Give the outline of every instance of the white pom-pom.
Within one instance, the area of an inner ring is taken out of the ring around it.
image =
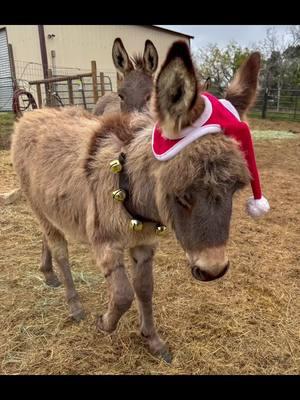
[[[270,210],[270,206],[268,200],[264,197],[263,196],[259,199],[254,199],[253,196],[247,200],[247,210],[248,214],[254,218],[256,218],[260,217],[266,213]]]

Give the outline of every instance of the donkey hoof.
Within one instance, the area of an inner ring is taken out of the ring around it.
[[[172,362],[173,358],[172,354],[168,351],[170,350],[166,350],[162,351],[159,355],[166,363],[170,364]]]
[[[58,276],[53,275],[53,276],[47,278],[45,281],[46,284],[51,287],[58,287],[62,284],[61,283],[57,277]]]
[[[80,309],[76,311],[70,314],[70,315],[76,322],[80,322],[81,320],[85,319],[85,313],[83,309]]]
[[[101,331],[106,333],[110,333],[114,331],[116,329],[108,329],[106,325],[105,326],[104,317],[105,316],[101,315],[97,317],[96,322],[96,327],[98,331]]]

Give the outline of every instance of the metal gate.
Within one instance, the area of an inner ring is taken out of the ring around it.
[[[13,82],[11,70],[9,53],[8,46],[7,36],[5,27],[4,29],[0,29],[0,112],[7,111],[12,111],[13,87]]]

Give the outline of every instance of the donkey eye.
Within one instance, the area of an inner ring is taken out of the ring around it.
[[[246,186],[245,182],[240,181],[242,180],[237,180],[234,184],[233,188],[234,192],[238,191],[242,189]]]
[[[124,96],[123,95],[119,93],[118,95],[121,100],[124,100]]]
[[[216,205],[219,206],[221,205],[222,201],[222,200],[221,196],[217,195],[218,196],[215,196],[214,200]]]
[[[147,103],[149,100],[150,102],[151,95],[149,95],[151,94],[147,95],[145,99]]]

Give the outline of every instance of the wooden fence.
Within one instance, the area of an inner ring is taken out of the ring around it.
[[[42,97],[42,86],[44,85],[45,92],[46,96],[46,106],[52,106],[57,105],[55,97],[53,94],[54,92],[55,94],[54,85],[63,82],[67,83],[68,98],[70,106],[74,104],[74,100],[73,83],[74,80],[83,82],[83,78],[91,78],[92,82],[93,101],[96,103],[99,97],[98,89],[97,74],[97,70],[96,61],[91,61],[91,72],[73,75],[57,76],[52,77],[52,70],[49,70],[48,73],[49,78],[45,79],[30,81],[29,82],[30,85],[36,86],[37,100],[39,108],[42,108],[43,104]],[[101,96],[105,94],[105,90],[104,73],[100,71],[100,94]],[[87,108],[85,100],[84,89],[83,90],[83,100],[85,108]]]

